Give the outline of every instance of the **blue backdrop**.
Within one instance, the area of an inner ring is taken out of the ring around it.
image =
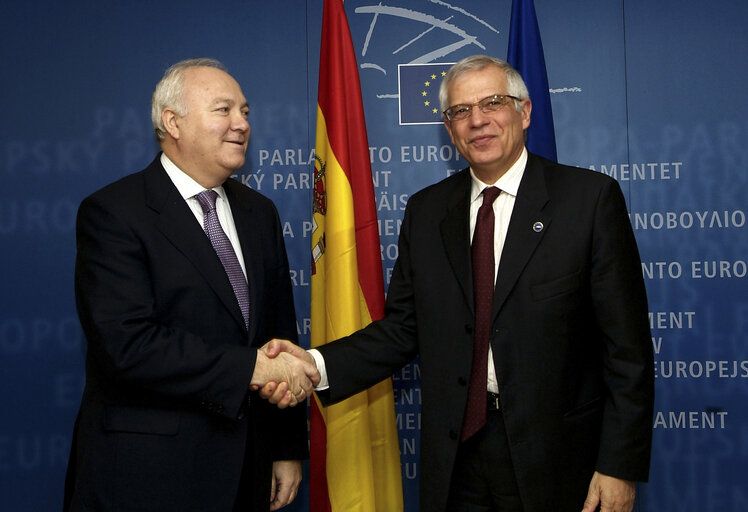
[[[280,211],[290,258],[302,343],[308,344],[311,178],[322,0],[200,2],[196,1],[10,1],[0,4],[0,56],[5,64],[0,92],[0,266],[3,270],[0,317],[0,510],[17,511],[59,510],[71,431],[84,381],[84,346],[73,303],[74,221],[79,200],[104,184],[144,167],[157,152],[149,117],[149,100],[154,87],[167,65],[187,57],[210,56],[223,61],[242,86],[251,104],[252,137],[246,166],[235,177],[274,199]],[[617,178],[625,192],[639,245],[649,297],[657,392],[651,482],[639,488],[641,511],[748,511],[748,486],[743,472],[748,455],[748,321],[746,207],[748,192],[748,104],[745,100],[748,3],[736,0],[713,0],[707,8],[697,0],[577,0],[573,2],[535,1],[545,52],[560,161],[594,169]],[[476,52],[506,57],[511,0],[347,0],[346,9],[359,62],[379,216],[385,283],[397,256],[397,236],[406,200],[414,192],[464,166],[441,125],[399,125],[398,64],[452,62]],[[407,511],[418,511],[419,366],[415,362],[394,376]],[[307,510],[307,487],[291,510]]]

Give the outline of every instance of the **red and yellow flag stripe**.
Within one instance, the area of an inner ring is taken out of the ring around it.
[[[384,315],[384,294],[374,193],[358,69],[342,0],[325,0],[323,18],[315,152],[314,219],[316,229],[312,236],[314,264],[311,286],[311,346],[315,347],[350,334]],[[324,408],[314,399],[311,412],[311,458],[310,503],[312,512],[399,511],[403,509],[401,472],[392,383],[387,380],[340,403]]]

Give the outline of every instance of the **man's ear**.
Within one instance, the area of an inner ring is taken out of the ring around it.
[[[179,125],[178,121],[180,117],[175,111],[169,108],[165,108],[161,114],[162,121],[166,131],[173,139],[178,140],[179,138]]]
[[[532,104],[531,100],[529,98],[521,101],[522,105],[520,114],[522,118],[523,130],[529,129],[531,116]]]
[[[454,138],[452,130],[450,121],[448,121],[444,116],[443,121],[444,125],[448,133],[453,144],[455,144],[455,138]]]

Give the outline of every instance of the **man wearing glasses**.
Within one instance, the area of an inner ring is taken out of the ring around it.
[[[555,512],[632,511],[635,497],[635,481],[646,481],[649,469],[653,399],[653,361],[646,297],[638,252],[620,186],[608,176],[547,161],[525,150],[525,131],[530,125],[532,104],[521,76],[505,62],[486,56],[473,56],[456,63],[444,78],[439,94],[447,132],[470,167],[411,196],[400,231],[398,259],[388,291],[386,317],[353,335],[310,351],[323,377],[317,393],[324,404],[339,401],[387,377],[419,354],[422,378],[421,511],[438,512],[496,511]],[[274,402],[280,400],[270,385],[262,393]]]

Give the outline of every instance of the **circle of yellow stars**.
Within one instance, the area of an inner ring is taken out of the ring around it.
[[[438,114],[439,112],[438,108],[435,107],[431,107],[431,101],[428,98],[428,91],[425,89],[421,93],[422,97],[426,98],[424,101],[424,105],[431,108],[431,112],[434,114]],[[431,86],[431,81],[436,80],[437,76],[436,74],[431,74],[430,79],[425,81],[424,84],[425,88],[428,88]],[[441,73],[441,78],[443,79],[447,72],[443,70]]]

